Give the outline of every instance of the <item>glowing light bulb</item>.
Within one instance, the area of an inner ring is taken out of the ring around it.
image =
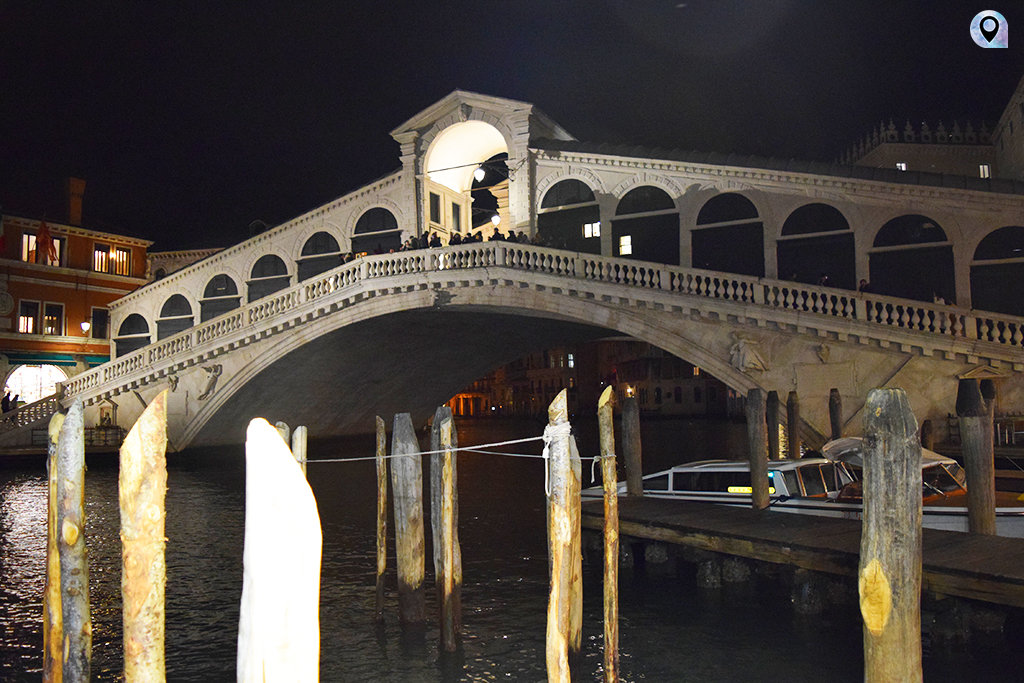
[[[478,166],[474,171],[473,175],[477,182],[481,182],[484,180],[486,173],[482,166]]]
[[[494,226],[500,225],[499,224],[501,220],[500,216],[496,213],[491,216],[491,221]]]

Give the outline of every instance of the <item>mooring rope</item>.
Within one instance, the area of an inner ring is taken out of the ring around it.
[[[551,443],[555,438],[568,437],[571,433],[571,424],[568,422],[556,425],[552,424],[546,425],[542,438],[544,442],[542,457],[545,461],[545,492],[549,498],[551,494],[550,483],[550,453],[549,448]]]
[[[463,446],[455,448],[426,451],[419,451],[411,453],[385,454],[383,459],[388,459],[396,457],[434,455],[432,454],[442,454],[446,452],[470,451],[529,442],[544,440],[546,436],[538,436],[470,446]],[[302,459],[297,461],[311,463],[329,463],[371,461],[377,460],[377,456],[360,456],[362,457],[323,459]],[[515,454],[499,452],[497,454],[518,457],[532,457],[536,458],[545,457],[529,454]]]

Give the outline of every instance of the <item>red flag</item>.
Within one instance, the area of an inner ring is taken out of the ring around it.
[[[57,262],[57,255],[55,243],[45,222],[41,220],[36,239],[37,243],[37,252],[41,252],[47,258],[47,262]]]

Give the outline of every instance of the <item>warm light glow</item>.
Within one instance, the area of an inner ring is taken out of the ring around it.
[[[491,221],[494,226],[500,225],[499,224],[501,220],[500,216],[496,213],[491,216]]]
[[[632,397],[634,394],[634,390],[631,386],[627,386],[626,389],[626,393],[627,397]]]
[[[83,321],[80,325],[83,333],[88,333],[91,328],[91,323],[87,321]]]
[[[482,166],[478,166],[474,171],[474,178],[477,182],[481,182],[484,180],[486,173]]]
[[[748,494],[752,493],[752,486],[730,486],[726,489],[728,493]],[[770,486],[769,489],[769,494],[775,494],[775,488]]]

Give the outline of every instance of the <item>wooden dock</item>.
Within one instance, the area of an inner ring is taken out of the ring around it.
[[[720,505],[650,498],[634,498],[622,496],[619,500],[620,535],[686,546],[762,561],[790,565],[811,570],[848,576],[855,580],[858,568],[861,525],[858,521],[772,511],[757,511]],[[923,529],[923,590],[942,595],[956,596],[1016,607],[1024,607],[1024,539],[974,535],[958,532]],[[602,502],[598,500],[583,502],[582,526],[599,531],[603,523]]]

